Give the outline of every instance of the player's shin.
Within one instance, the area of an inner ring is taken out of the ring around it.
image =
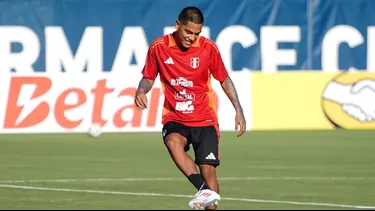
[[[219,193],[219,186],[217,178],[216,169],[216,167],[212,165],[208,164],[201,164],[199,165],[201,173],[205,182],[209,188],[217,193]]]

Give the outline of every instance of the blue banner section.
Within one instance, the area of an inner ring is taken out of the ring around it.
[[[199,7],[205,15],[205,27],[202,34],[215,41],[221,52],[226,65],[230,71],[260,71],[271,72],[287,70],[347,71],[352,68],[371,71],[375,69],[375,0],[270,0],[266,1],[252,0],[202,0],[186,1],[164,0],[14,0],[0,0],[0,71],[26,72],[31,71],[122,71],[139,69],[143,66],[147,49],[152,40],[172,31],[179,12],[185,7],[193,5]]]

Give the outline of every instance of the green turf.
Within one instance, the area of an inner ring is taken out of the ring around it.
[[[169,209],[187,209],[188,197],[120,195],[125,193],[146,193],[192,195],[196,191],[175,167],[162,142],[160,133],[126,133],[124,134],[107,134],[95,139],[83,134],[25,135],[0,135],[0,205],[0,209]],[[318,206],[324,204],[375,206],[375,131],[339,131],[247,132],[242,138],[237,138],[234,132],[223,132],[220,145],[221,151],[221,166],[217,169],[220,180],[222,200],[218,209],[316,209],[356,209],[352,207],[340,207]],[[171,180],[153,181],[87,181],[83,179],[97,179],[100,178],[116,179],[131,178],[172,178]],[[52,190],[29,190],[5,187],[1,185],[26,186],[52,188]],[[80,179],[76,181],[36,181],[12,182],[8,180],[50,180],[53,179]],[[270,200],[274,201],[231,201],[224,198]],[[104,191],[100,193],[87,193],[81,191]],[[301,202],[302,204],[288,204],[288,202]],[[227,177],[235,177],[233,181]]]

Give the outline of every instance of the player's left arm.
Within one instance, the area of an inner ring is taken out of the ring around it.
[[[221,86],[224,91],[230,100],[235,109],[236,113],[235,122],[235,128],[238,132],[238,137],[242,135],[246,130],[246,121],[243,113],[243,109],[239,100],[235,85],[229,75],[222,83],[221,81]],[[239,127],[239,132],[238,129],[238,125]]]
[[[234,107],[236,112],[235,121],[235,128],[238,132],[237,137],[241,136],[246,130],[246,122],[243,111],[237,92],[236,88],[223,62],[219,51],[217,47],[214,43],[210,43],[212,47],[211,52],[211,57],[210,55],[211,60],[210,67],[211,73],[214,78],[219,81],[223,90],[228,97]]]

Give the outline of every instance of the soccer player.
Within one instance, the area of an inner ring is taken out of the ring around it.
[[[140,110],[146,109],[148,104],[146,95],[151,89],[157,76],[159,75],[165,96],[162,118],[162,137],[172,159],[179,169],[195,187],[198,191],[195,198],[189,201],[189,206],[196,209],[216,209],[220,199],[216,168],[220,164],[219,145],[220,135],[217,116],[213,99],[213,91],[210,84],[211,75],[220,82],[223,89],[233,105],[236,112],[235,121],[235,128],[238,132],[237,137],[241,136],[247,129],[242,107],[238,98],[236,89],[225,67],[218,49],[214,42],[200,35],[204,20],[202,12],[197,7],[186,7],[181,11],[175,24],[176,31],[171,34],[155,39],[149,47],[145,65],[142,71],[143,76],[139,83],[134,102],[136,107]],[[190,148],[192,144],[195,155],[195,161],[186,153]],[[197,165],[200,167],[198,172]]]

